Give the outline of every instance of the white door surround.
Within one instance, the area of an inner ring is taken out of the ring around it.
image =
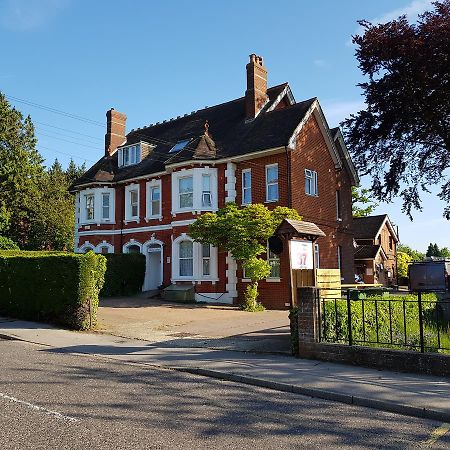
[[[149,240],[143,246],[143,252],[146,258],[146,265],[144,282],[143,291],[156,290],[163,282],[163,242],[156,240]]]

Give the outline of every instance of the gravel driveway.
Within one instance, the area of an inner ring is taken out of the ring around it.
[[[276,311],[268,310],[263,312],[253,313],[244,312],[235,307],[192,304],[186,305],[138,296],[129,298],[101,299],[98,314],[98,331],[124,337],[140,339],[152,342],[164,342],[164,346],[185,347],[203,347],[242,351],[290,353],[288,311]]]

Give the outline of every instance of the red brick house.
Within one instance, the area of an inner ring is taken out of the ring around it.
[[[76,207],[75,247],[80,253],[92,249],[97,252],[143,252],[148,260],[144,289],[149,290],[161,285],[187,283],[194,284],[197,300],[233,303],[239,298],[248,282],[230,254],[192,241],[188,234],[188,225],[205,211],[215,211],[231,200],[239,205],[262,203],[271,208],[280,205],[295,208],[308,221],[316,223],[327,235],[318,239],[315,249],[318,266],[324,268],[341,268],[345,282],[354,281],[354,254],[351,205],[351,186],[359,182],[339,129],[330,130],[316,97],[296,103],[288,83],[268,88],[266,71],[261,57],[252,54],[247,65],[247,89],[243,97],[168,120],[126,132],[126,115],[112,109],[107,112],[107,132],[105,136],[105,155],[75,183]],[[268,257],[273,268],[271,276],[260,284],[260,300],[270,308],[285,308],[289,306],[289,266],[286,250],[278,256],[268,251]]]
[[[397,247],[399,240],[397,233],[388,216],[389,215],[380,215],[354,218],[353,225],[355,241],[357,245],[355,252],[355,273],[367,284],[379,283],[385,286],[390,286],[396,283],[397,271]]]

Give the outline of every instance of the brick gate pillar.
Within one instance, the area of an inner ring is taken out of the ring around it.
[[[319,313],[319,290],[314,287],[302,287],[297,289],[298,315],[298,355],[307,357],[312,355],[311,354],[314,344],[319,342],[319,322],[320,318]]]

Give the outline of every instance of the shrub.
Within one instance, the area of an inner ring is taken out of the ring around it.
[[[103,288],[99,296],[107,297],[125,295],[132,295],[141,292],[144,280],[145,272],[145,256],[141,254],[105,254],[107,262],[106,266],[105,281]]]
[[[17,244],[12,240],[6,237],[2,236],[0,236],[0,250],[19,250],[19,248]]]
[[[49,252],[0,251],[0,313],[13,317],[29,320],[51,322],[64,325],[70,328],[83,330],[95,325],[98,305],[98,295],[103,285],[106,266],[106,259],[101,255],[97,255],[92,252],[84,254]]]

